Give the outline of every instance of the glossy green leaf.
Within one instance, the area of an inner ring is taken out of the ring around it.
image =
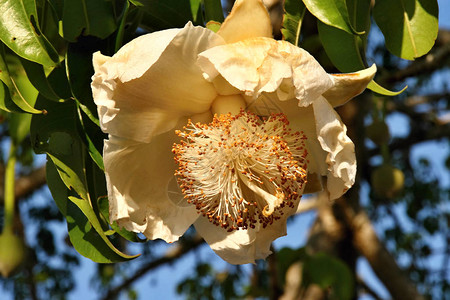
[[[284,4],[284,8],[283,27],[281,30],[283,37],[283,39],[291,43],[296,46],[300,45],[299,44],[300,38],[300,32],[304,15],[306,8],[304,4],[301,0],[286,0]]]
[[[145,12],[142,21],[142,25],[146,27],[148,30],[153,31],[171,28],[183,28],[188,21],[194,21],[193,11],[190,0],[167,0],[163,1],[157,0],[138,0],[140,1],[133,0],[132,3],[139,6],[137,7]],[[193,23],[195,24],[201,25],[195,22]]]
[[[373,80],[368,84],[368,86],[367,87],[374,92],[382,95],[389,96],[395,96],[400,94],[407,89],[408,86],[406,86],[402,89],[399,91],[391,91],[381,86]]]
[[[43,66],[38,64],[24,59],[20,59],[23,66],[30,81],[39,92],[47,98],[54,101],[59,101],[60,97],[58,96],[50,85],[48,81]]]
[[[8,87],[4,82],[0,80],[0,109],[1,109],[7,112],[16,112],[21,113],[22,111],[13,101],[10,96]]]
[[[117,26],[114,15],[113,5],[112,1],[96,0],[65,0],[64,5],[62,19],[62,26],[63,36],[67,41],[75,42],[78,36],[83,35],[90,35],[104,39],[114,32]]]
[[[48,156],[52,161],[56,167],[59,174],[64,183],[69,190],[73,190],[81,197],[82,197],[85,202],[89,202],[89,199],[87,191],[85,187],[86,183],[82,181],[76,172],[62,161],[48,152]],[[75,143],[69,139],[66,145]],[[54,140],[57,136],[53,136]],[[65,136],[70,138],[70,135]]]
[[[63,0],[48,0],[44,1],[40,0],[36,2],[40,27],[43,34],[46,38],[56,50],[60,54],[64,53],[66,46],[67,42],[62,36],[60,30],[60,21],[62,18]]]
[[[308,10],[318,19],[327,25],[335,27],[345,31],[350,34],[355,34],[358,32],[351,26],[345,0],[303,0],[304,3]]]
[[[334,66],[342,72],[353,72],[358,71],[367,67],[365,53],[367,37],[370,27],[370,0],[347,0],[350,15],[350,19],[353,25],[357,30],[366,32],[366,34],[360,36],[351,34],[337,28],[325,24],[319,21],[318,26],[319,35],[323,46],[327,54]],[[404,90],[397,92],[390,91],[382,87],[373,80],[367,87],[373,91],[385,95],[391,96],[399,94]]]
[[[326,52],[333,64],[342,72],[353,72],[365,68],[365,59],[364,54],[362,51],[361,38],[348,33],[344,31],[331,26],[329,26],[319,21],[318,26],[319,36]]]
[[[69,200],[70,193],[62,181],[54,164],[49,160],[46,167],[47,179],[52,196],[61,212],[66,218],[70,240],[75,249],[84,256],[98,263],[108,263],[125,261],[133,258],[136,256],[129,256],[119,252],[115,247],[111,248],[109,242],[107,243],[99,234],[91,224],[83,212],[73,201]],[[79,203],[81,207],[84,204]]]
[[[114,246],[104,233],[99,221],[88,201],[74,197],[69,196],[69,198],[72,202],[76,204],[88,219],[90,223],[94,228],[105,243],[118,257],[114,257],[112,262],[124,261],[136,258],[141,255],[133,255],[135,256],[125,254],[116,249]]]
[[[396,56],[406,59],[412,60],[425,54],[432,48],[437,37],[438,29],[438,5],[436,0],[399,0],[395,1],[387,0],[376,0],[373,13],[375,21],[385,37],[386,45],[387,49]]]
[[[30,127],[31,119],[32,115],[28,113],[9,113],[9,131],[12,141],[17,145],[21,144],[23,140],[27,137],[30,132]],[[38,94],[38,92],[33,86],[26,76],[20,76],[19,74],[14,77],[16,77],[17,87],[21,92],[25,99],[29,99],[31,105],[34,105]]]
[[[117,261],[123,261],[132,259],[138,256],[130,256],[123,253],[116,249],[105,234],[104,230],[91,205],[90,197],[85,188],[86,184],[71,168],[62,161],[50,154],[48,154],[56,168],[60,177],[68,189],[76,192],[81,198],[70,196],[68,197],[83,213],[88,220],[90,225],[94,228],[98,235],[103,241],[116,255],[107,254],[112,261],[110,262]],[[78,239],[76,240],[72,240],[72,243],[78,243]],[[72,143],[75,147],[76,143]],[[75,148],[73,152],[76,152]]]
[[[352,299],[354,287],[354,278],[348,266],[343,262],[324,253],[320,253],[306,259],[303,266],[303,283],[306,284],[313,283],[319,285],[321,288],[326,289],[331,288],[332,298],[341,300]]]
[[[31,0],[0,0],[0,40],[18,55],[24,58],[41,64],[47,66],[52,66],[58,63],[58,55],[56,51],[41,33],[38,22],[35,1]]]
[[[4,55],[1,48],[0,53],[0,109],[9,112],[39,114],[44,112],[36,109],[32,106],[37,98],[35,97],[29,97],[27,102],[17,86],[17,84],[10,74],[9,69],[4,58]],[[22,78],[20,74],[16,78]],[[16,67],[21,63],[17,62]]]
[[[72,100],[58,103],[47,99],[40,95],[36,104],[37,107],[47,107],[49,112],[45,115],[33,116],[31,130],[31,138],[35,151],[40,153],[46,152],[49,158],[47,165],[47,179],[48,185],[58,207],[67,220],[70,239],[75,248],[78,252],[94,261],[103,263],[125,261],[135,257],[124,254],[115,248],[107,237],[91,203],[91,185],[96,183],[90,178],[88,185],[86,171],[92,167],[92,163],[86,164],[87,155],[86,150],[78,134],[79,118],[76,102]],[[49,77],[49,81],[52,85],[54,77],[52,72]]]
[[[370,16],[371,12],[371,0],[346,0],[346,3],[350,22],[353,28],[359,32],[364,32],[364,34],[358,35],[362,42],[362,51],[365,52],[367,44],[367,40],[370,30],[371,24],[371,20]]]

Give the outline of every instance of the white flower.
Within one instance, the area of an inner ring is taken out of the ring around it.
[[[110,135],[103,149],[111,219],[129,230],[143,233],[149,239],[160,238],[168,242],[176,241],[192,224],[219,256],[233,264],[250,263],[270,255],[270,242],[286,233],[286,219],[295,212],[303,191],[319,186],[323,177],[331,199],[336,199],[352,186],[355,180],[356,164],[353,144],[346,134],[346,128],[333,108],[344,103],[363,91],[374,75],[375,67],[351,74],[327,74],[313,57],[305,51],[286,42],[272,40],[269,16],[260,0],[237,0],[232,11],[217,33],[188,23],[183,29],[164,30],[139,37],[124,46],[111,58],[95,53],[93,60],[95,71],[92,84],[94,100],[97,105],[102,130]]]

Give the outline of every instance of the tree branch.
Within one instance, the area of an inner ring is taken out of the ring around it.
[[[149,262],[139,269],[131,276],[116,287],[109,290],[103,299],[106,300],[114,299],[122,290],[133,284],[144,275],[151,270],[155,269],[165,264],[170,263],[183,256],[193,250],[204,243],[204,240],[199,235],[195,235],[191,240],[184,239],[174,245],[167,251],[165,255]]]
[[[382,82],[392,83],[401,81],[409,77],[428,74],[438,69],[442,68],[445,64],[446,60],[450,59],[450,32],[444,30],[440,30],[436,44],[434,48],[435,51],[431,52],[424,57],[420,58],[413,62],[407,67],[396,72],[390,74],[380,80]]]
[[[373,288],[371,288],[364,282],[362,278],[358,277],[357,280],[358,285],[362,288],[364,292],[370,295],[375,299],[377,300],[381,300],[381,299],[376,292],[371,289]]]
[[[422,300],[426,298],[419,294],[415,287],[409,279],[401,270],[398,266],[395,260],[380,241],[375,232],[370,220],[365,212],[361,210],[355,212],[346,202],[344,198],[337,201],[337,202],[344,212],[346,219],[352,230],[354,238],[353,243],[355,247],[368,261],[377,276],[383,283],[394,299],[401,299]]]
[[[46,184],[46,170],[45,166],[43,166],[34,170],[30,173],[21,177],[16,180],[15,195],[17,199],[22,198],[32,193],[37,189],[41,187]]]

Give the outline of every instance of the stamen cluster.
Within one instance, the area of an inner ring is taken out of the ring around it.
[[[274,114],[264,120],[251,113],[242,111],[237,115],[230,114],[215,116],[210,124],[193,123],[189,121],[182,131],[175,132],[184,140],[172,147],[179,168],[175,173],[180,187],[188,203],[195,205],[196,209],[216,225],[230,230],[254,228],[258,221],[264,228],[282,217],[286,208],[293,208],[301,196],[306,179],[307,170],[305,135],[300,132],[291,132],[287,118],[282,114]]]

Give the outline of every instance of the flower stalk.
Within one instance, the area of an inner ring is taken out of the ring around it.
[[[6,165],[5,176],[4,199],[5,203],[4,208],[4,217],[3,232],[12,232],[13,226],[14,213],[15,203],[15,167],[17,159],[17,147],[15,143],[11,143],[8,160]]]

